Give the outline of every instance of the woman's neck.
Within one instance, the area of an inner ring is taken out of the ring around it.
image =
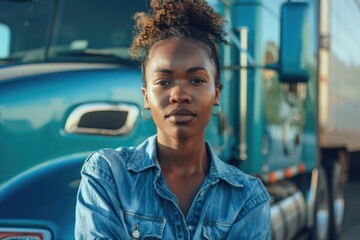
[[[182,139],[178,139],[168,138],[158,134],[157,145],[157,157],[163,172],[165,171],[176,175],[180,177],[186,177],[200,175],[205,176],[208,171],[209,163],[205,143],[204,137],[198,137]]]

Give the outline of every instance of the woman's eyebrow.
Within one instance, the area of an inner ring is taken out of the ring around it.
[[[192,67],[186,70],[188,71],[185,72],[190,73],[192,73],[198,71],[206,71],[207,73],[207,71],[204,67],[200,67],[196,66],[197,67]]]
[[[159,67],[155,69],[154,72],[155,73],[164,73],[171,74],[174,72],[170,69],[165,68]]]
[[[159,67],[157,68],[155,68],[154,73],[161,73],[172,74],[175,72],[172,70],[167,68]],[[192,73],[198,71],[203,71],[207,72],[206,68],[197,66],[196,67],[192,67],[186,70],[186,72],[187,74]]]

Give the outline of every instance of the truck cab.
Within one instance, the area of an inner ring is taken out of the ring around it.
[[[30,236],[47,236],[43,239],[73,239],[76,195],[80,179],[81,166],[90,153],[98,149],[137,145],[157,131],[152,120],[143,120],[140,113],[143,107],[142,86],[142,76],[139,63],[130,59],[129,48],[132,36],[133,17],[135,12],[148,10],[150,2],[146,0],[131,1],[61,0],[40,1],[28,0],[0,0],[0,233],[0,237],[17,236],[26,233]],[[330,146],[321,146],[324,126],[319,129],[319,116],[324,110],[320,102],[320,76],[324,75],[320,53],[323,48],[319,41],[322,28],[320,22],[327,0],[306,0],[302,1],[230,0],[207,0],[228,22],[224,27],[230,44],[221,47],[222,82],[224,87],[221,96],[222,115],[211,119],[206,131],[206,138],[221,159],[262,180],[271,196],[272,227],[271,239],[290,239],[307,236],[313,239],[327,239],[336,237],[340,234],[344,205],[343,188],[349,156],[346,145]]]
[[[143,105],[143,98],[141,92],[142,78],[138,63],[131,60],[128,49],[130,45],[134,13],[148,8],[144,0],[130,3],[119,1],[112,1],[105,4],[99,1],[0,1],[0,167],[0,233],[14,231],[25,232],[29,229],[48,229],[56,239],[73,239],[74,213],[77,188],[79,183],[81,166],[89,153],[100,148],[136,145],[155,132],[155,125],[150,121],[144,121],[139,113]]]

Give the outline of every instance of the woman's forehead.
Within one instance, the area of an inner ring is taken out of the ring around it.
[[[148,70],[154,70],[159,68],[163,68],[184,67],[182,68],[202,67],[210,71],[214,66],[213,62],[210,57],[205,45],[199,41],[188,39],[184,39],[178,40],[172,39],[170,40],[165,40],[157,43],[150,49],[147,64],[147,68],[151,68]]]

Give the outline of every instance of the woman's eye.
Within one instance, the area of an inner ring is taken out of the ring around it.
[[[171,81],[166,80],[160,80],[156,82],[156,85],[162,86],[166,86],[171,83],[169,82]]]
[[[199,78],[194,78],[190,80],[192,84],[197,84],[197,85],[205,82],[203,79]]]

